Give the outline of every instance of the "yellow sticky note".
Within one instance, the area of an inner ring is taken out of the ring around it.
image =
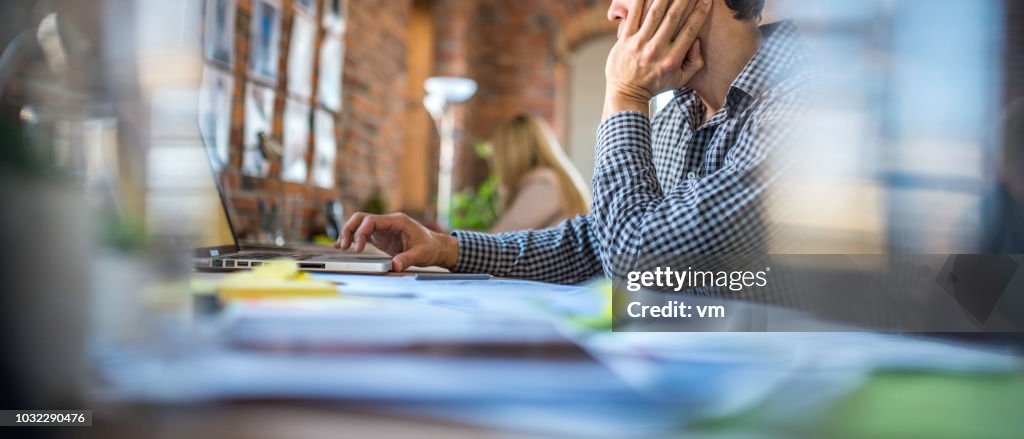
[[[248,272],[242,272],[229,275],[218,285],[218,295],[222,301],[245,299],[271,299],[325,297],[337,297],[339,294],[336,287],[333,283],[309,277],[298,270],[298,264],[291,260],[275,260],[267,263]]]

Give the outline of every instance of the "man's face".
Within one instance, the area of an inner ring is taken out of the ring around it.
[[[628,9],[630,1],[626,0],[612,0],[607,15],[608,20],[618,24],[617,37],[621,37],[622,27],[629,13]]]
[[[628,16],[631,12],[629,9],[634,0],[612,0],[607,13],[608,20],[618,24],[617,37],[621,37],[622,29],[625,22]],[[649,7],[653,0],[646,0],[641,13],[646,15]],[[702,38],[707,30],[707,23],[702,31],[701,34]],[[714,15],[714,8],[712,11],[712,18]],[[686,0],[675,0],[678,1],[688,1]],[[710,17],[708,21],[710,23],[711,19]]]
[[[635,0],[612,0],[607,13],[607,20],[618,24],[617,36],[621,41],[627,19],[632,12],[629,8],[634,4]],[[708,40],[709,30],[716,18],[715,10],[725,5],[720,5],[712,4],[712,8],[706,21],[703,27],[699,32],[698,37],[701,41],[703,50],[708,47]],[[707,74],[707,70],[701,70],[694,75],[689,84],[703,81]],[[655,0],[644,0],[643,5],[642,14],[646,15],[651,3]],[[690,1],[698,2],[701,0],[671,0],[683,2]],[[708,57],[707,52],[703,52],[705,63]],[[723,0],[713,0],[714,4]],[[692,3],[690,7],[696,7],[696,3]]]

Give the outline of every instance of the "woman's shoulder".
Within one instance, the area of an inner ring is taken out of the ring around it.
[[[524,175],[520,180],[519,186],[522,187],[535,184],[546,185],[558,185],[558,177],[556,172],[552,169],[548,167],[540,167],[531,170]]]

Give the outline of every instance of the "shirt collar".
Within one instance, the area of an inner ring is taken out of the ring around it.
[[[792,22],[787,20],[761,26],[760,28],[765,39],[763,44],[733,82],[731,87],[738,89],[756,99],[760,97],[792,73],[795,67],[807,59],[807,52],[802,46],[798,30]]]
[[[799,37],[799,32],[791,19],[759,26],[765,41],[730,86],[730,95],[734,89],[742,92],[755,99],[759,98],[791,74],[801,65],[809,60],[809,54]],[[687,99],[677,99],[688,94],[691,99],[699,99],[691,88],[686,87],[675,91],[675,96],[680,104],[686,106]],[[729,106],[730,96],[727,97],[725,106]]]

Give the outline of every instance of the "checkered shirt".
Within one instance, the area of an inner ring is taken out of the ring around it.
[[[674,100],[652,120],[642,112],[629,111],[612,114],[598,127],[594,178],[594,202],[591,214],[568,220],[553,228],[491,235],[464,231],[453,232],[460,246],[455,272],[476,272],[561,283],[577,283],[599,275],[622,276],[642,258],[652,255],[733,254],[766,251],[766,228],[760,210],[766,189],[776,177],[776,171],[766,172],[766,157],[784,147],[788,124],[806,100],[805,85],[810,79],[810,57],[793,24],[787,21],[761,26],[765,41],[732,84],[722,108],[701,125],[705,106],[693,89],[676,90]]]

